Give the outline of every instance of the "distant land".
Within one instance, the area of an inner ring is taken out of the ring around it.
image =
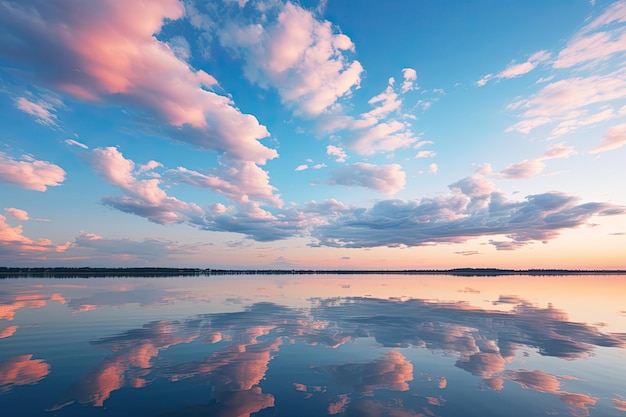
[[[387,274],[406,275],[439,275],[462,276],[501,276],[522,275],[545,276],[582,275],[626,275],[626,270],[584,270],[562,269],[527,269],[523,270],[490,268],[464,268],[425,270],[414,269],[404,270],[337,270],[289,269],[250,269],[172,268],[149,267],[131,268],[104,268],[82,267],[71,268],[65,267],[0,267],[0,278],[37,277],[71,278],[76,277],[88,278],[93,277],[165,277],[188,276],[239,275],[328,275],[332,274],[355,275]]]

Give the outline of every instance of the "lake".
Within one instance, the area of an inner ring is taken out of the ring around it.
[[[530,276],[474,277],[387,275],[233,275],[159,278],[21,278],[0,280],[0,408],[3,416],[213,416],[228,417],[271,416],[383,416],[387,417],[430,416],[626,416],[626,276]]]

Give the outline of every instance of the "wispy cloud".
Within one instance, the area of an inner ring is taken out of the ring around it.
[[[615,126],[610,127],[606,132],[602,141],[598,146],[589,151],[592,154],[603,152],[616,149],[626,145],[626,124],[620,124]]]
[[[490,80],[495,79],[495,80],[516,78],[526,74],[533,70],[541,63],[545,62],[550,59],[551,55],[548,51],[543,50],[535,53],[530,56],[527,61],[520,63],[512,62],[502,71],[496,74],[487,74],[475,83],[479,87],[486,85]]]
[[[512,164],[503,169],[497,176],[498,178],[509,179],[529,179],[543,172],[546,166],[546,165],[543,161],[551,159],[566,158],[576,153],[575,149],[570,146],[566,146],[562,143],[551,145],[544,154],[536,158]]]
[[[20,97],[15,100],[16,107],[26,113],[34,117],[37,122],[43,125],[53,126],[57,126],[56,108],[51,104],[43,100],[37,100],[37,102],[32,101],[24,97]]]
[[[82,143],[72,139],[68,139],[64,141],[67,144],[71,146],[76,146],[86,150],[87,148],[88,150],[88,146]]]

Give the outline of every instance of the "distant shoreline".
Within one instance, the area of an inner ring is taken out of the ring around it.
[[[190,276],[241,275],[370,275],[376,274],[383,275],[437,275],[460,276],[506,276],[521,275],[542,276],[587,275],[626,275],[626,270],[585,270],[563,269],[527,269],[523,270],[491,268],[459,268],[440,270],[421,270],[417,269],[395,270],[349,270],[277,269],[244,269],[180,268],[152,268],[148,267],[136,268],[102,268],[80,267],[75,268],[57,267],[46,268],[42,267],[25,268],[15,267],[0,267],[0,278],[35,277],[67,278],[78,277],[86,278],[93,277],[165,277]]]

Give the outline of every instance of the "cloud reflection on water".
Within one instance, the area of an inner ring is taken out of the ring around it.
[[[33,354],[26,354],[9,359],[0,363],[0,393],[6,392],[14,388],[15,386],[36,384],[48,375],[50,371],[50,365],[41,359],[32,359]]]
[[[243,311],[192,316],[186,320],[151,322],[139,328],[95,341],[91,345],[110,350],[111,354],[85,375],[74,392],[75,400],[101,407],[115,390],[125,387],[141,388],[158,379],[207,385],[212,388],[208,403],[188,407],[165,416],[214,415],[244,417],[274,405],[276,393],[262,392],[270,365],[285,343],[315,345],[337,348],[347,342],[365,338],[372,338],[385,350],[382,357],[369,361],[316,366],[316,356],[293,363],[327,378],[327,384],[341,390],[333,398],[323,395],[326,389],[319,390],[318,401],[326,401],[325,409],[332,414],[403,417],[435,414],[428,406],[443,406],[447,399],[432,396],[421,396],[422,403],[412,409],[389,406],[374,399],[363,400],[362,396],[373,396],[379,390],[404,392],[410,390],[414,371],[412,362],[398,349],[424,348],[443,355],[457,357],[455,366],[479,378],[490,390],[504,390],[506,381],[516,382],[526,389],[555,395],[577,415],[587,415],[588,407],[596,404],[597,398],[591,395],[568,392],[561,388],[561,378],[538,370],[532,371],[508,369],[520,348],[535,349],[540,355],[569,360],[585,358],[599,346],[625,348],[626,335],[617,333],[604,333],[594,326],[570,321],[566,313],[552,306],[541,308],[518,297],[501,297],[494,306],[502,304],[513,305],[510,310],[486,309],[475,307],[467,303],[412,299],[406,300],[354,297],[350,298],[314,299],[310,309],[298,309],[267,302],[255,303]],[[173,364],[163,360],[155,361],[161,352],[173,346],[189,342],[213,344],[206,357]],[[288,383],[311,398],[306,379]],[[433,387],[445,389],[449,380],[440,376]],[[350,393],[342,392],[340,387],[349,387]],[[621,406],[620,400],[614,400],[616,409]]]

